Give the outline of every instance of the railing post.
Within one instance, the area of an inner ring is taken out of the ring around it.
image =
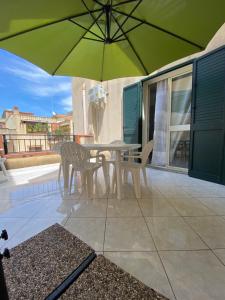
[[[76,142],[76,135],[73,135],[73,142]]]
[[[8,154],[8,146],[6,136],[4,133],[3,138],[3,142],[4,150],[4,154]]]

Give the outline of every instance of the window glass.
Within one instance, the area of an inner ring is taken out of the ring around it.
[[[172,80],[172,84],[171,105],[171,114],[170,125],[172,126],[181,125],[185,125],[190,124],[191,112],[191,100],[192,82],[192,78],[191,74],[187,74],[180,76]]]

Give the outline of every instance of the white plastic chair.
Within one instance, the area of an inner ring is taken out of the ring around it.
[[[55,144],[54,144],[51,149],[52,151],[59,155],[61,155],[61,149],[62,146],[64,142],[59,142]],[[60,181],[60,179],[62,168],[61,156],[60,157],[59,167],[58,176],[58,181]]]
[[[108,182],[110,182],[109,169],[110,171],[110,164],[113,164],[114,166],[115,160],[115,152],[113,151],[108,151],[110,154],[110,158],[108,159],[106,159],[106,166],[107,170]],[[122,140],[115,140],[113,141],[109,144],[116,145],[120,144],[124,145],[126,143]],[[97,151],[97,155],[101,155],[99,154],[104,152],[102,151]]]
[[[110,159],[105,161],[107,162],[105,163],[113,163],[115,160],[115,155],[114,151],[109,151],[110,155]],[[120,140],[115,140],[110,143],[112,145],[125,144],[124,141]],[[97,155],[98,155],[104,151],[99,151],[101,150],[97,151]]]
[[[108,186],[107,175],[105,160],[105,156],[101,154],[102,155],[91,156],[90,151],[81,145],[74,142],[65,142],[61,147],[61,159],[63,168],[69,168],[69,165],[72,165],[72,169],[70,177],[70,182],[69,189],[71,193],[71,191],[74,172],[80,172],[82,178],[82,182],[83,186],[87,181],[88,195],[90,197],[92,197],[93,191],[93,173],[101,167],[103,167],[103,171],[105,180],[106,187]],[[102,158],[97,162],[91,162],[90,159],[93,158]]]
[[[152,152],[154,143],[152,139],[151,141],[147,143],[144,147],[142,152],[133,152],[132,155],[124,155],[122,156],[128,158],[128,161],[122,161],[121,164],[121,170],[123,171],[124,175],[124,180],[127,176],[127,173],[131,171],[136,197],[139,198],[141,197],[140,178],[140,170],[142,170],[146,186],[147,184],[146,166],[150,153]],[[114,168],[113,177],[113,186],[115,185],[116,181],[116,175],[115,170]],[[134,161],[134,159],[139,159],[142,161],[139,163]],[[133,161],[130,160],[132,159]]]
[[[3,172],[4,176],[8,177],[7,176],[7,171],[5,167],[5,164],[4,164],[6,160],[6,158],[4,158],[0,157],[0,167]]]

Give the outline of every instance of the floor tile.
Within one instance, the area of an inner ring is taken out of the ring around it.
[[[36,218],[31,220],[30,220],[11,238],[7,244],[7,247],[11,248],[28,239],[37,234],[43,230],[56,223],[63,224],[64,219],[60,218]]]
[[[136,199],[120,199],[122,200],[114,199],[110,199],[108,200],[107,217],[129,217],[142,216],[142,214],[137,201]]]
[[[147,227],[145,222],[143,218],[137,217],[132,218],[107,218],[105,238],[104,251],[148,251],[155,250],[154,244]]]
[[[150,199],[139,199],[138,201],[140,205],[143,215],[148,217],[149,216],[178,216],[178,212],[171,206],[167,200],[160,198],[154,198]]]
[[[225,248],[225,221],[222,217],[212,216],[208,216],[204,217],[185,217],[186,222],[188,222],[191,226],[201,237],[207,244],[209,247],[213,249],[218,248]]]
[[[103,252],[118,264],[145,283],[173,299],[173,295],[169,283],[158,255],[154,246],[153,235],[158,249],[165,249],[160,254],[178,300],[194,299],[224,299],[225,237],[225,187],[220,185],[189,177],[187,175],[147,168],[148,186],[141,182],[142,194],[142,199],[136,199],[131,178],[123,186],[124,199],[119,202],[116,198],[116,193],[106,191],[101,170],[98,174],[94,189],[94,199],[88,199],[86,191],[81,191],[79,175],[76,179],[77,190],[70,195],[63,187],[63,180],[57,181],[58,164],[11,170],[10,171],[9,181],[0,183],[0,226],[8,230],[10,239],[6,241],[0,241],[0,247],[12,247],[57,222],[65,226],[74,234],[90,245],[99,253]],[[204,250],[194,250],[207,248],[206,243],[212,248],[214,253]],[[106,222],[107,209],[108,210],[107,227]],[[145,224],[147,219],[149,228]],[[103,248],[105,239],[105,250]],[[142,217],[143,213],[146,219]]]
[[[122,198],[125,199],[136,199],[134,188],[132,183],[126,183],[128,184],[124,184],[121,186],[122,194]],[[117,195],[116,190],[112,190],[112,188],[111,188],[109,193],[108,196],[109,199],[117,199]]]
[[[106,217],[107,201],[108,200],[103,198],[101,199],[81,199],[73,203],[73,207],[71,211],[71,217]]]
[[[217,249],[213,250],[213,251],[220,260],[221,260],[224,265],[225,265],[225,249]]]
[[[29,218],[35,215],[39,209],[40,209],[42,204],[41,201],[37,201],[39,200],[35,201],[30,201],[23,203],[16,203],[15,201],[9,205],[6,209],[1,210],[0,214],[0,218],[4,217],[5,218],[17,217],[20,218]]]
[[[170,197],[172,198],[168,198],[168,201],[174,206],[181,216],[198,216],[211,215],[215,215],[215,212],[214,212],[204,205],[199,201],[197,199],[191,198],[174,198]]]
[[[109,259],[122,268],[147,285],[166,296],[170,299],[175,299],[169,283],[162,265],[157,253],[158,252],[105,252],[104,255]]]
[[[207,247],[200,239],[197,235],[184,221],[181,217],[153,217],[151,218],[147,217],[146,220],[158,250],[186,250],[203,249],[207,249]]]
[[[225,215],[225,198],[207,197],[198,197],[198,200],[202,202],[202,203],[208,207],[218,215]]]
[[[163,251],[159,253],[161,257],[174,291],[177,298],[177,300],[220,300],[224,299],[225,291],[225,268],[219,261],[211,251],[205,250],[200,251]]]
[[[0,221],[0,234],[3,229],[6,229],[8,234],[8,240],[0,240],[0,248],[1,250],[1,245],[4,246],[6,246],[6,242],[7,244],[15,235],[16,234],[20,232],[23,227],[29,220],[28,218],[1,218]]]
[[[105,230],[105,218],[69,218],[67,222],[66,223],[65,228],[69,230],[72,233],[85,242],[95,250],[98,251],[103,251],[104,234]]]
[[[43,203],[43,204],[37,212],[33,217],[36,218],[59,218],[61,217],[68,218],[73,210],[75,205],[74,201],[68,200],[63,200],[65,201],[59,200],[50,200],[46,203]]]

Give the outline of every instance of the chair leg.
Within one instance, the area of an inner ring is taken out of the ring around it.
[[[145,185],[147,186],[148,185],[147,180],[146,168],[144,167],[143,166],[142,171]]]
[[[134,188],[135,190],[136,198],[141,198],[141,194],[140,179],[140,169],[136,168],[138,169],[134,169],[130,172],[132,172],[132,176]]]
[[[62,164],[60,163],[59,167],[58,176],[58,181],[60,181],[61,172],[62,168]]]
[[[74,173],[74,168],[72,167],[70,179],[69,189],[70,195],[71,193],[72,188],[72,184]]]
[[[82,191],[86,186],[86,172],[82,171],[84,172],[80,172],[81,179],[81,183]]]
[[[93,173],[94,172],[91,171],[87,172],[87,185],[88,197],[91,198],[93,197]]]
[[[124,183],[127,183],[128,181],[128,172],[125,168],[124,171],[124,177],[123,175],[124,179]]]
[[[1,163],[1,168],[3,172],[4,176],[7,176],[7,173],[4,163],[5,162]]]
[[[108,166],[107,165],[103,163],[102,165],[104,177],[106,189],[107,191],[109,187],[109,173]]]
[[[112,181],[112,192],[114,192],[116,187],[116,173],[115,166],[113,166],[113,170]]]

